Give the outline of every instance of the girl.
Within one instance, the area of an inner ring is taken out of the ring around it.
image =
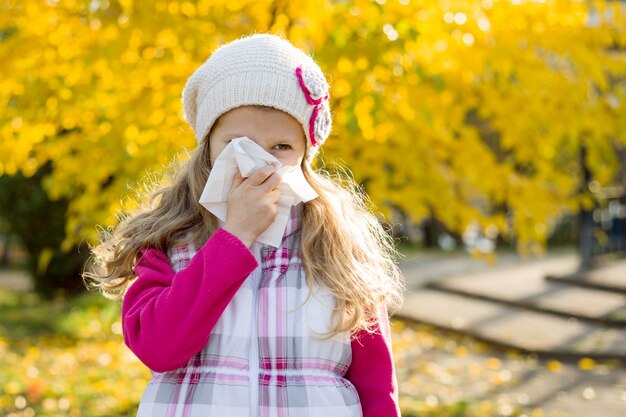
[[[312,58],[280,36],[256,33],[219,47],[190,77],[183,90],[184,116],[195,132],[199,146],[177,172],[172,183],[153,193],[147,206],[125,218],[92,251],[94,260],[104,273],[85,272],[85,276],[107,296],[122,299],[122,317],[124,342],[152,372],[152,377],[142,397],[138,412],[139,417],[283,416],[384,417],[399,416],[396,377],[392,357],[388,307],[396,308],[401,302],[402,287],[393,242],[367,207],[366,199],[349,179],[338,180],[310,168],[314,157],[331,130],[328,87],[324,74]],[[222,222],[198,203],[214,162],[230,140],[246,135],[285,165],[299,165],[318,198],[292,206],[279,248],[260,243],[255,240],[277,217],[281,178],[269,164],[244,178],[237,174],[229,195],[226,222]]]

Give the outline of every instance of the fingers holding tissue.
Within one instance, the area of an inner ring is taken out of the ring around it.
[[[280,184],[281,180],[280,174],[276,172],[276,168],[272,165],[266,165],[266,166],[259,168],[252,172],[248,178],[252,186],[262,186],[266,189],[271,190],[275,188]]]
[[[272,175],[276,172],[276,168],[272,165],[266,165],[266,166],[258,168],[251,172],[249,177],[245,177],[241,175],[240,171],[236,168],[232,187],[231,188],[231,193],[240,185],[247,180],[249,185],[255,186],[259,186],[263,184],[271,178],[273,178],[271,185],[272,185],[271,189],[275,188],[280,182],[280,178],[279,174],[275,175]]]
[[[258,237],[275,219],[278,213],[278,203],[281,195],[278,186],[280,182],[280,176],[275,173],[276,168],[271,164],[253,171],[245,181],[236,169],[233,186],[227,200],[227,219],[222,228],[239,238],[249,248]]]
[[[231,188],[231,194],[246,178],[242,176],[239,170],[235,170],[235,174]]]
[[[284,165],[276,158],[250,139],[246,137],[240,137],[231,141],[218,156],[214,164],[200,199],[199,203],[206,208],[225,224],[230,211],[228,207],[230,194],[236,194],[237,189],[244,186],[249,182],[251,187],[259,187],[259,194],[248,196],[254,200],[255,205],[262,206],[271,202],[277,203],[277,210],[274,220],[254,240],[276,247],[280,244],[292,206],[316,198],[317,194],[307,181],[300,166],[290,166]],[[239,201],[240,204],[251,204],[250,200],[246,203]],[[250,218],[251,210],[246,212]]]

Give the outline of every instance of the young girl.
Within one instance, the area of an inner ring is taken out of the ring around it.
[[[388,312],[400,304],[402,288],[393,242],[367,207],[367,200],[352,181],[312,170],[311,163],[332,129],[328,85],[321,69],[312,58],[280,36],[256,33],[219,47],[191,76],[183,89],[184,116],[195,132],[199,146],[177,172],[171,184],[152,193],[148,206],[125,218],[92,249],[94,262],[104,273],[85,272],[84,276],[111,298],[123,298],[122,317],[124,342],[151,371],[153,376],[141,398],[138,417],[221,416],[399,417],[396,377],[392,357]],[[226,222],[222,222],[198,202],[216,159],[231,140],[246,135],[284,165],[299,165],[318,198],[292,206],[279,248],[256,241],[277,217],[281,177],[270,164],[251,173],[246,179],[237,174],[228,198]]]

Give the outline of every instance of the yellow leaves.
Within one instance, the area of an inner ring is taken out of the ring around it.
[[[527,409],[531,399],[525,390],[519,390],[519,383],[530,374],[541,377],[543,370],[537,369],[538,363],[536,356],[510,351],[498,357],[485,357],[485,351],[489,347],[472,339],[436,330],[424,325],[406,323],[402,326],[396,326],[392,324],[393,355],[395,360],[398,379],[399,396],[404,407],[409,407],[414,415],[428,414],[445,416],[456,415],[469,417],[503,415],[543,417],[547,415],[539,408]],[[466,403],[464,408],[449,413],[442,408],[433,413],[427,410],[467,399],[467,392],[499,393],[497,397]],[[587,387],[583,393],[584,399],[593,397],[593,387]],[[506,394],[514,388],[516,394]],[[456,353],[463,352],[462,356]]]
[[[491,357],[487,359],[485,363],[488,369],[494,370],[498,370],[502,367],[502,363],[500,359],[493,357]]]
[[[468,356],[468,349],[464,346],[459,346],[456,348],[455,355],[456,357],[460,358],[464,358]]]
[[[62,59],[63,60],[69,60],[75,56],[76,50],[76,49],[66,43],[59,45],[57,49],[58,58]]]
[[[12,380],[5,383],[4,389],[8,395],[15,395],[22,391],[22,386],[16,381]]]
[[[69,115],[69,114],[62,117],[61,122],[60,124],[63,129],[70,130],[76,127],[77,123],[77,118],[73,115]]]
[[[374,139],[375,134],[373,126],[373,121],[372,117],[368,114],[362,114],[357,120],[358,125],[361,131],[363,138],[367,140],[371,140]]]
[[[551,372],[556,373],[560,372],[562,369],[562,363],[556,360],[549,360],[546,365],[547,369]]]
[[[53,135],[56,131],[55,126],[51,123],[39,123],[31,125],[22,127],[21,141],[22,141],[31,145],[36,144],[42,142],[45,138]]]
[[[145,60],[150,60],[156,57],[161,56],[162,56],[162,50],[155,48],[151,47],[147,47],[143,49],[141,53],[141,57]]]
[[[493,385],[498,386],[506,383],[510,381],[511,379],[511,372],[507,369],[505,369],[491,375],[489,379],[490,379],[490,381]]]
[[[188,1],[186,1],[181,4],[180,10],[181,14],[187,17],[191,18],[196,16],[196,9],[193,3]]]
[[[168,28],[162,30],[157,34],[156,41],[156,45],[163,48],[171,48],[175,47],[178,43],[178,37],[176,33],[172,29]]]
[[[1,52],[0,69],[9,76],[0,81],[0,101],[14,104],[5,108],[0,143],[0,172],[32,172],[47,159],[60,159],[58,170],[48,182],[52,194],[72,196],[72,190],[92,188],[108,172],[122,172],[131,180],[148,168],[157,167],[180,149],[180,143],[195,145],[192,133],[180,116],[180,95],[185,78],[221,43],[252,31],[287,32],[293,42],[314,53],[331,79],[331,107],[335,109],[333,133],[343,142],[329,145],[329,156],[347,159],[358,180],[381,172],[382,163],[395,164],[393,172],[370,187],[375,203],[390,199],[418,220],[428,213],[424,201],[440,211],[448,226],[462,223],[475,216],[464,200],[485,195],[505,203],[520,213],[514,224],[522,238],[542,238],[546,233],[541,217],[554,214],[577,184],[570,173],[581,133],[592,131],[590,162],[602,183],[609,182],[615,171],[608,138],[623,140],[623,91],[610,84],[608,75],[625,73],[624,59],[600,52],[610,45],[626,43],[623,17],[615,13],[614,21],[588,29],[581,23],[589,5],[584,2],[457,2],[359,1],[351,3],[294,1],[283,4],[266,1],[158,1],[153,4],[123,0],[119,19],[98,8],[82,21],[76,3],[60,2],[54,8],[29,0],[24,10],[13,11],[20,29]],[[102,155],[84,174],[92,177],[73,179],[77,165],[95,155]],[[72,215],[100,221],[111,218],[108,211],[98,220],[83,202]],[[527,165],[534,176],[514,172],[514,166]],[[80,135],[52,136],[63,129],[80,131]],[[460,197],[440,192],[458,184]],[[480,115],[480,127],[474,126],[467,114]],[[371,152],[362,151],[364,142],[376,148]],[[482,134],[490,135],[490,148],[484,144]],[[102,198],[116,201],[122,196],[111,194]],[[615,6],[600,2],[596,5],[608,10]],[[141,13],[150,14],[151,19],[138,19]],[[508,153],[506,161],[494,149]],[[41,133],[42,124],[54,128]],[[89,27],[102,25],[96,33]],[[590,94],[598,86],[600,95]]]
[[[54,30],[49,33],[47,37],[47,40],[50,46],[57,47],[63,45],[69,41],[71,36],[70,30],[70,26],[64,25],[60,25]]]
[[[285,34],[285,30],[290,23],[291,22],[290,17],[283,13],[278,13],[275,18],[274,22],[270,29],[271,32],[274,33]]]
[[[48,110],[53,114],[55,113],[58,107],[59,100],[55,97],[48,97],[50,98],[46,99],[45,105]]]
[[[586,358],[581,358],[578,362],[578,367],[583,370],[588,371],[595,369],[596,365],[596,363],[593,359],[585,357]]]
[[[337,67],[336,68],[339,73],[351,75],[354,69],[354,66],[352,62],[348,59],[344,57],[341,57],[337,63]]]
[[[384,82],[388,82],[390,78],[390,74],[388,68],[381,66],[375,66],[373,70],[373,76],[374,74],[376,80]]]
[[[118,0],[118,2],[126,14],[130,14],[132,13],[134,0]]]
[[[118,26],[114,25],[109,25],[105,27],[105,28],[100,34],[101,38],[103,42],[109,43],[115,40],[120,36],[120,32]]]
[[[352,87],[350,83],[347,79],[342,78],[337,80],[332,84],[331,88],[332,94],[334,98],[341,98],[349,95],[352,90]]]
[[[360,71],[362,71],[368,68],[369,64],[369,62],[367,58],[365,57],[359,57],[356,61],[356,69]]]
[[[371,95],[367,95],[363,97],[356,103],[354,111],[356,117],[358,118],[362,116],[370,113],[373,108],[375,103],[374,99]]]
[[[408,122],[410,122],[414,120],[415,116],[415,112],[412,106],[408,103],[404,101],[400,103],[399,102],[398,111],[398,112],[403,119]]]
[[[374,100],[371,95],[367,95],[364,97],[355,104],[354,112],[357,123],[361,132],[363,136],[366,140],[372,140],[375,134],[374,129],[374,124],[372,114],[372,110],[374,106]]]
[[[149,371],[126,348],[120,334],[107,330],[119,321],[119,306],[112,303],[107,305],[97,304],[97,293],[80,297],[80,301],[68,306],[66,301],[56,300],[51,303],[36,302],[32,305],[19,305],[13,309],[23,309],[29,319],[34,318],[47,324],[51,332],[42,333],[21,325],[23,330],[28,330],[25,334],[13,331],[6,322],[0,322],[0,329],[3,334],[9,334],[8,347],[0,358],[0,367],[3,371],[0,383],[0,406],[2,410],[15,411],[19,416],[36,415],[46,416],[115,415],[126,415],[134,411],[150,377]],[[99,331],[82,334],[79,329],[97,327]],[[8,312],[12,307],[3,305],[3,311]]]
[[[58,95],[59,98],[65,101],[69,101],[73,96],[73,94],[71,90],[67,88],[62,88],[64,89],[59,90],[57,95]]]
[[[139,134],[139,130],[137,126],[133,124],[132,124],[128,126],[127,126],[124,132],[124,135],[126,139],[130,142],[135,141]]]

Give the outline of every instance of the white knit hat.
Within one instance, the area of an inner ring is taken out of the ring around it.
[[[206,137],[217,118],[228,110],[245,105],[265,105],[287,112],[301,123],[306,136],[309,161],[313,158],[320,146],[329,136],[332,124],[329,103],[329,86],[321,69],[311,57],[284,38],[272,34],[262,33],[239,38],[216,49],[212,54],[190,77],[187,81],[182,94],[185,118],[194,131],[199,145]]]

